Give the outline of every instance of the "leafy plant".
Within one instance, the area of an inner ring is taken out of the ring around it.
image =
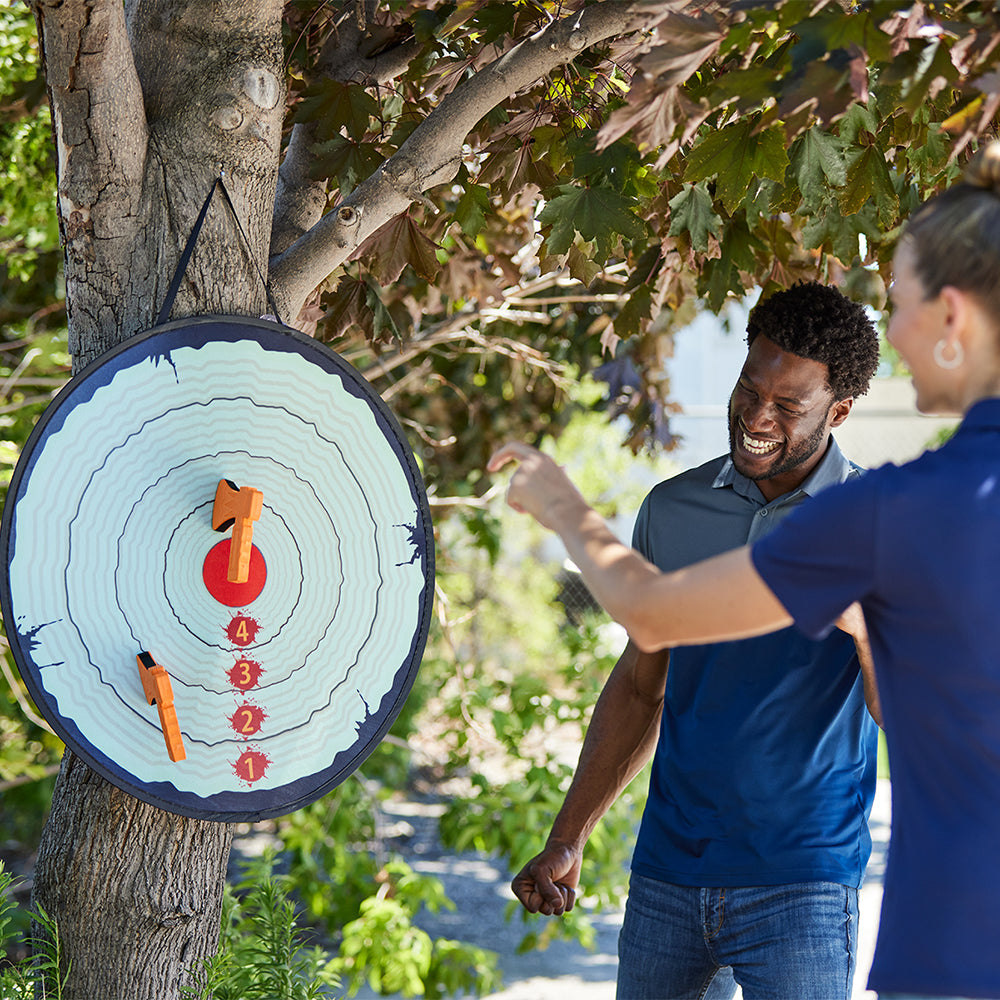
[[[192,970],[193,984],[183,988],[183,996],[192,1000],[311,1000],[329,995],[328,987],[340,986],[328,955],[319,947],[308,948],[304,944],[294,905],[289,898],[284,880],[265,872],[262,876],[242,885],[243,893],[235,892],[227,886],[224,898],[219,952]]]
[[[28,957],[4,965],[0,970],[0,1000],[35,1000],[40,997],[49,1000],[62,1000],[69,969],[60,970],[62,957],[58,926],[41,908],[29,915],[35,926],[35,932],[27,936],[17,929],[27,922],[11,896],[16,880],[0,861],[0,952],[8,954],[18,946]]]
[[[471,991],[480,996],[497,988],[500,981],[495,953],[464,942],[433,938],[413,923],[413,919],[423,906],[434,912],[443,907],[455,909],[437,879],[416,873],[401,860],[391,860],[379,875],[381,886],[377,893],[362,902],[359,917],[344,927],[339,955],[333,965],[349,979],[352,995],[365,980],[380,993],[402,992],[406,996],[444,997],[450,994]]]
[[[498,690],[492,696],[505,708],[494,715],[496,737],[512,760],[524,762],[526,747],[543,747],[505,782],[490,781],[477,767],[472,770],[469,793],[450,798],[439,823],[442,843],[456,850],[473,850],[498,856],[514,871],[540,851],[548,828],[560,808],[573,774],[575,760],[588,717],[619,650],[609,649],[602,634],[603,620],[591,618],[579,629],[565,627],[561,634],[559,689],[555,689],[552,677],[521,675],[507,689],[509,704]],[[585,895],[580,906],[558,920],[544,921],[528,914],[513,900],[507,907],[508,920],[517,912],[532,928],[521,941],[519,951],[545,947],[556,938],[576,939],[589,948],[595,936],[589,913],[620,905],[626,888],[628,859],[644,803],[648,773],[643,772],[614,804],[594,830],[585,851],[581,882]],[[560,742],[556,730],[560,728],[566,749],[560,754],[544,747]]]
[[[34,849],[51,800],[54,777],[62,751],[62,744],[35,711],[16,672],[10,651],[0,636],[0,836],[8,845],[28,853]]]
[[[354,993],[366,979],[376,990],[434,997],[457,991],[482,993],[493,988],[498,980],[496,954],[461,941],[433,939],[413,922],[421,910],[455,909],[439,879],[415,872],[402,858],[388,855],[378,836],[378,801],[381,790],[372,787],[375,783],[356,774],[328,796],[280,821],[277,828],[284,883],[304,904],[304,915],[340,944],[330,967],[342,975]]]

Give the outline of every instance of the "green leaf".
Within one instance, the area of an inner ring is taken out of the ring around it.
[[[357,143],[338,135],[326,142],[317,144],[313,147],[316,157],[311,166],[311,175],[317,179],[336,177],[342,195],[346,196],[375,171],[382,161],[371,143]]]
[[[381,110],[379,103],[361,85],[344,83],[324,77],[307,88],[296,111],[295,120],[299,122],[316,122],[322,136],[333,136],[340,133],[341,129],[346,129],[348,135],[357,140],[362,139],[368,130],[371,118],[380,116]]]
[[[829,186],[840,187],[846,184],[847,174],[842,145],[839,138],[814,126],[797,139],[791,148],[790,173],[798,184],[806,208],[811,210],[818,206],[826,196]]]
[[[803,229],[803,245],[808,249],[818,249],[831,253],[843,263],[848,265],[859,253],[858,235],[863,233],[870,244],[879,240],[881,232],[873,205],[866,205],[861,211],[844,218],[835,199],[831,199],[821,209],[810,216]]]
[[[693,248],[698,252],[706,252],[708,248],[708,235],[718,236],[722,222],[721,218],[715,213],[713,200],[704,181],[687,187],[670,200],[671,220],[668,235],[675,236],[685,232],[689,235]]]
[[[618,141],[599,151],[594,148],[594,134],[590,133],[569,143],[569,151],[573,157],[573,170],[575,178],[588,179],[593,183],[602,181],[623,193],[632,193],[633,180],[639,171],[641,160],[637,150],[630,142]]]
[[[839,197],[841,211],[845,217],[855,214],[870,200],[875,204],[881,224],[890,226],[898,213],[899,202],[883,151],[876,143],[848,152],[847,181]]]
[[[782,128],[775,126],[754,134],[754,123],[752,119],[743,119],[714,132],[710,132],[693,147],[689,155],[683,180],[693,182],[716,177],[716,196],[728,212],[733,212],[740,204],[755,177],[767,177],[779,182],[783,180],[788,161]]]
[[[922,142],[909,145],[906,150],[906,158],[911,169],[926,183],[930,183],[948,167],[950,151],[950,143],[947,135],[935,124],[928,128]]]
[[[560,185],[557,190],[561,193],[547,201],[538,216],[539,223],[544,226],[550,225],[552,229],[544,241],[549,254],[555,255],[566,253],[573,242],[576,230],[573,221],[576,210],[585,189],[579,189],[569,185]]]
[[[614,330],[616,335],[622,339],[637,335],[640,332],[642,321],[650,319],[652,304],[652,293],[649,285],[644,284],[637,287],[625,301],[614,321]]]
[[[471,237],[477,236],[484,227],[487,213],[491,212],[490,192],[487,187],[469,183],[466,187],[454,211],[454,216],[464,233]]]
[[[772,66],[755,65],[748,68],[731,71],[725,74],[711,90],[712,97],[719,105],[731,98],[735,99],[735,106],[744,111],[755,110],[775,96],[780,81]]]
[[[870,62],[887,60],[891,57],[889,37],[878,27],[877,21],[886,15],[873,16],[873,11],[860,9],[849,13],[841,13],[832,5],[825,11],[811,14],[793,26],[792,30],[799,40],[795,47],[792,58],[793,68],[799,68],[812,61],[827,58],[829,53],[839,50],[847,50],[854,46],[866,52]],[[788,4],[787,10],[794,10],[802,5]]]
[[[730,294],[742,295],[745,291],[740,275],[740,270],[752,272],[754,265],[754,248],[756,243],[742,219],[734,219],[725,229],[720,240],[722,253],[719,259],[706,261],[703,277],[699,282],[699,291],[707,296],[709,308],[716,312],[720,310]]]
[[[920,54],[913,75],[903,80],[901,94],[902,98],[901,107],[911,114],[916,113],[930,97],[934,96],[945,84],[954,82],[958,76],[958,71],[951,59],[949,48],[942,39],[935,38],[928,43]]]
[[[552,229],[546,241],[549,254],[565,253],[572,243],[574,232],[579,232],[585,241],[595,241],[599,261],[607,260],[619,237],[630,239],[641,239],[647,235],[647,225],[634,214],[635,202],[608,187],[577,188],[571,185],[562,185],[557,190],[561,193],[547,203],[537,218],[542,225],[551,225]]]
[[[853,103],[841,120],[839,132],[840,137],[845,147],[857,144],[861,133],[865,131],[875,134],[878,130],[879,122],[874,101],[870,101],[868,105]]]

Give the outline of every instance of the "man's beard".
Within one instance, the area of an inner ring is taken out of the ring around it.
[[[738,420],[731,418],[729,426],[730,456],[737,471],[752,481],[764,481],[793,470],[813,456],[820,449],[827,434],[826,414],[808,438],[797,445],[794,450],[788,452],[763,472],[752,473],[741,467],[741,459],[737,457],[736,438]]]

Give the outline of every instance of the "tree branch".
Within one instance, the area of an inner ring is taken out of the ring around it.
[[[371,234],[404,210],[427,190],[454,177],[461,159],[464,139],[486,113],[560,64],[570,61],[585,49],[608,38],[642,28],[662,15],[657,5],[606,0],[569,17],[550,23],[452,91],[412,134],[399,150],[337,207],[271,262],[270,283],[284,315],[296,315],[307,296]]]
[[[326,207],[326,179],[314,179],[310,173],[314,158],[312,148],[316,137],[313,123],[297,123],[293,128],[278,177],[270,250],[271,257],[281,254],[319,221]],[[346,83],[356,83],[366,87],[384,84],[404,71],[421,48],[418,42],[408,41],[392,47],[373,57],[365,56],[365,33],[359,24],[353,5],[349,5],[337,22],[317,61],[317,74]]]

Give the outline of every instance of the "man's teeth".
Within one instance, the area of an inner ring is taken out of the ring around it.
[[[744,432],[743,437],[743,445],[746,450],[756,455],[763,455],[772,451],[778,447],[778,442],[772,441],[763,441],[749,437]]]

